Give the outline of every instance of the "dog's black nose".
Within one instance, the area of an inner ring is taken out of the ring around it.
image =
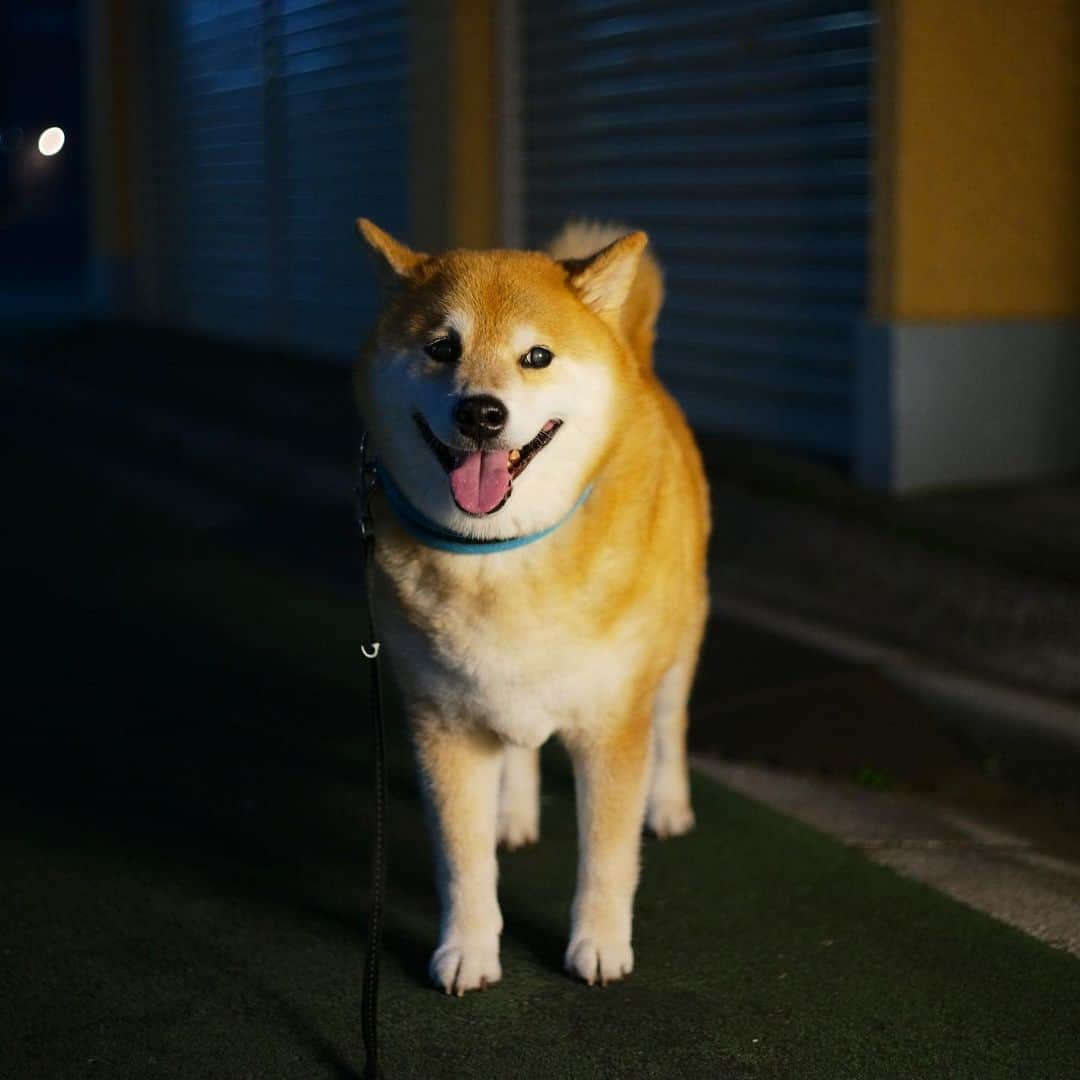
[[[508,411],[503,403],[491,395],[477,395],[460,399],[453,411],[453,419],[459,431],[467,437],[480,441],[496,437],[505,427],[508,417]]]

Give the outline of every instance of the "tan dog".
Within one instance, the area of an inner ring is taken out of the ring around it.
[[[405,696],[440,853],[441,939],[430,965],[435,984],[458,995],[500,979],[496,846],[532,843],[539,835],[539,746],[557,733],[572,756],[577,794],[580,854],[566,966],[591,984],[619,978],[632,970],[631,925],[643,819],[663,837],[692,827],[685,745],[687,702],[706,617],[707,490],[698,452],[681,412],[652,373],[652,342],[663,286],[643,233],[581,224],[567,227],[548,253],[457,250],[435,257],[413,252],[363,218],[357,224],[391,282],[387,300],[357,371],[358,397],[384,480],[378,504],[378,604],[385,649]]]

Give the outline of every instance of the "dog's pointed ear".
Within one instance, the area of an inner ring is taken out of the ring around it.
[[[409,276],[418,265],[428,258],[426,254],[413,251],[367,219],[361,217],[356,220],[357,231],[375,254],[381,277],[389,283],[394,283]]]
[[[635,231],[613,242],[587,258],[563,260],[562,265],[568,270],[570,286],[588,306],[602,316],[615,316],[621,310],[629,295],[642,254],[648,242],[648,236],[643,231]]]

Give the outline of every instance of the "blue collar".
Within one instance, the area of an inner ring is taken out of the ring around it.
[[[403,529],[412,537],[426,546],[442,551],[457,554],[480,555],[507,551],[531,544],[549,535],[567,522],[587,499],[591,491],[591,484],[565,515],[549,527],[527,535],[501,540],[474,540],[445,528],[425,516],[409,502],[385,469],[376,464],[377,474],[389,503]]]

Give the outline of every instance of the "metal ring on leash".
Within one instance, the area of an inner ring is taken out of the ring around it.
[[[364,657],[370,660],[375,660],[378,656],[380,651],[381,643],[377,641],[370,645],[360,644],[361,651]]]

